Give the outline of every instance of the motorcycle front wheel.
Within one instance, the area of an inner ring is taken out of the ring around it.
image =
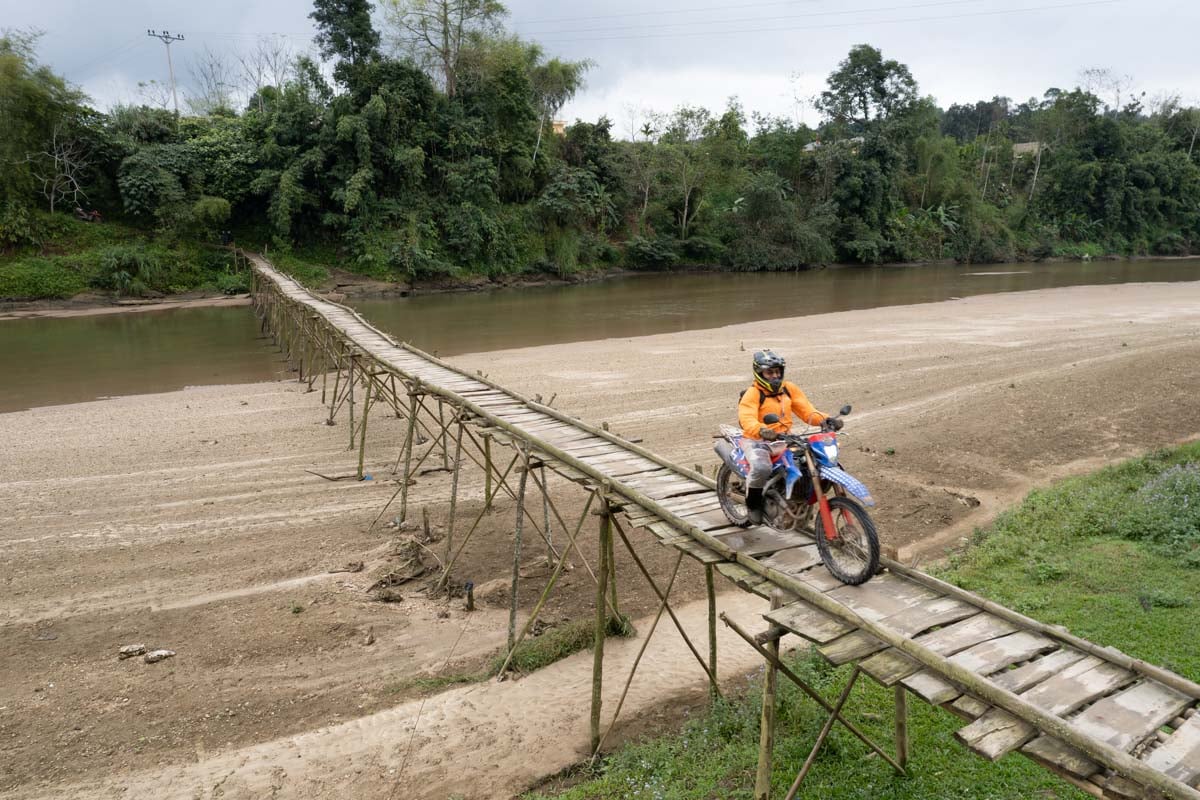
[[[835,530],[832,537],[827,536],[824,521],[821,514],[816,515],[814,530],[817,548],[822,560],[831,573],[843,583],[857,585],[864,583],[878,570],[879,556],[879,544],[875,526],[865,510],[854,501],[841,497],[831,497],[828,502]]]
[[[741,475],[735,472],[727,465],[723,463],[716,478],[718,499],[722,510],[731,523],[738,526],[745,527],[749,524],[749,512],[745,504],[746,481]]]

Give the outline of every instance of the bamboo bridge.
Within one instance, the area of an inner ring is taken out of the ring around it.
[[[793,797],[834,724],[843,725],[901,774],[908,760],[907,703],[911,695],[965,720],[956,736],[965,748],[991,761],[1017,751],[1096,798],[1166,797],[1175,800],[1200,800],[1200,686],[1176,674],[1049,626],[885,557],[881,573],[862,586],[843,586],[826,571],[809,536],[731,527],[718,506],[712,479],[656,455],[608,430],[566,415],[538,397],[530,399],[390,338],[345,306],[314,295],[259,256],[238,251],[235,258],[251,270],[254,309],[311,390],[319,380],[331,423],[343,409],[349,414],[349,446],[358,449],[361,478],[371,406],[384,402],[408,427],[396,464],[399,519],[408,514],[408,489],[430,457],[452,475],[443,582],[479,524],[479,518],[455,543],[455,512],[461,468],[470,460],[484,472],[486,509],[501,490],[517,503],[508,656],[527,634],[561,573],[569,550],[586,566],[596,586],[596,629],[591,727],[593,754],[606,740],[600,726],[604,636],[616,608],[613,532],[620,539],[661,603],[647,640],[665,611],[679,630],[716,693],[716,572],[772,603],[758,634],[720,615],[766,662],[756,797],[767,798],[774,736],[774,697],[780,672],[825,709],[829,716],[787,796]],[[685,634],[668,602],[675,575],[663,589],[645,567],[625,527],[643,529],[677,552],[675,571],[685,555],[705,565],[708,592],[709,638],[706,655]],[[849,693],[862,675],[895,689],[895,753],[887,753],[841,714]],[[779,640],[786,634],[799,635],[834,665],[853,664],[853,674],[840,696],[831,702],[806,684],[779,659]],[[523,531],[533,529],[557,557],[557,565],[522,631],[516,632],[516,591]],[[564,520],[548,489],[547,469],[588,492],[583,514],[574,524]],[[593,503],[601,520],[596,569],[589,566],[576,540]],[[568,539],[557,551],[551,537],[552,519]],[[506,469],[492,447],[513,452]],[[541,510],[528,500],[531,492],[541,492]],[[619,702],[607,730],[617,721]]]

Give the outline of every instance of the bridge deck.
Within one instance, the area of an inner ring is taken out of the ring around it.
[[[784,604],[763,616],[773,625],[808,640],[833,664],[854,663],[883,686],[897,686],[968,721],[956,736],[970,750],[992,760],[1016,750],[1095,795],[1116,798],[1161,795],[1199,800],[1200,764],[1200,686],[1171,673],[1085,641],[884,558],[885,571],[861,587],[843,586],[823,567],[809,536],[766,529],[730,527],[720,510],[711,481],[612,434],[449,365],[379,332],[351,309],[315,296],[260,258],[251,256],[258,292],[274,296],[351,343],[373,371],[383,372],[455,404],[502,441],[520,445],[567,478],[606,490],[631,524],[649,530],[664,544],[714,567],[742,588],[765,597],[784,597]]]

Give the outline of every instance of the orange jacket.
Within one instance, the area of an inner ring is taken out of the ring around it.
[[[791,427],[793,414],[808,425],[817,426],[828,417],[816,409],[797,385],[789,381],[784,381],[779,394],[762,396],[760,401],[760,388],[754,383],[742,395],[738,408],[739,423],[746,438],[759,439],[759,430],[763,427],[769,427],[780,433],[787,433]],[[769,426],[761,421],[767,414],[777,414],[781,421]]]

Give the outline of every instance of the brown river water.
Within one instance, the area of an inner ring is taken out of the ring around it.
[[[1200,280],[1200,259],[1041,264],[947,265],[904,267],[847,267],[795,273],[704,273],[640,275],[583,285],[539,287],[358,301],[355,306],[378,327],[421,348],[443,356],[520,347],[711,328],[759,319],[792,317],[837,311],[934,302],[972,295],[1083,285]],[[173,390],[191,385],[255,382],[285,377],[281,354],[258,336],[258,326],[249,307],[175,309],[143,313],[0,321],[0,413],[114,396]]]

